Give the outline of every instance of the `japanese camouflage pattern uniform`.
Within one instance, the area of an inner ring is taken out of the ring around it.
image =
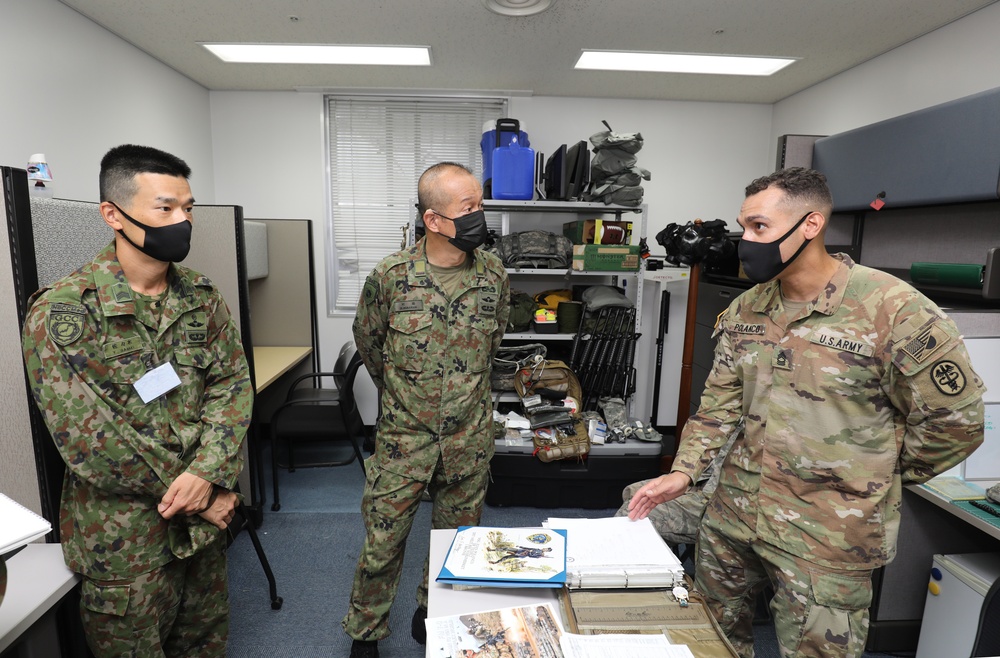
[[[450,300],[428,270],[424,240],[381,261],[366,280],[353,326],[356,343],[367,369],[380,392],[381,410],[374,455],[366,461],[368,475],[361,508],[367,535],[358,561],[348,613],[341,624],[353,639],[378,640],[389,636],[388,615],[398,586],[405,545],[423,490],[429,488],[433,501],[432,528],[449,528],[478,524],[485,495],[489,462],[495,450],[490,389],[490,371],[493,357],[501,341],[509,314],[509,281],[499,258],[478,248],[454,296]],[[427,608],[427,561],[417,596],[418,605]]]
[[[253,392],[239,333],[217,288],[205,277],[179,265],[171,265],[160,318],[134,295],[118,262],[113,242],[89,264],[33,296],[22,336],[30,388],[67,467],[62,490],[60,533],[66,565],[84,576],[81,605],[89,644],[97,656],[224,655],[229,622],[223,532],[197,515],[162,519],[156,508],[171,482],[186,471],[226,489],[233,489],[242,466],[240,448],[250,421]],[[181,382],[179,386],[144,405],[133,385],[152,368],[170,362]],[[149,604],[163,613],[179,603],[179,608],[159,620],[160,629],[150,628]],[[169,634],[171,643],[160,646],[161,636]]]
[[[959,463],[982,443],[984,427],[983,382],[973,370],[957,329],[938,307],[907,284],[887,274],[854,264],[845,254],[835,256],[842,262],[820,298],[785,318],[777,281],[759,285],[737,298],[717,322],[715,362],[698,413],[687,422],[673,468],[696,479],[740,420],[746,421],[724,464],[718,488],[708,507],[698,541],[696,583],[742,656],[753,656],[749,591],[769,577],[777,584],[772,609],[783,656],[861,656],[867,629],[871,571],[893,559],[900,517],[902,484],[921,483]]]

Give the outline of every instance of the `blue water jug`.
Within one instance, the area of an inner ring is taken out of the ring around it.
[[[493,149],[492,162],[492,198],[500,200],[531,200],[533,196],[535,155],[534,150],[527,146],[522,146],[517,139],[520,131],[519,121],[512,119],[497,119],[496,142],[498,146]],[[512,133],[507,145],[503,147],[505,133]]]
[[[483,124],[481,141],[480,141],[483,172],[482,180],[484,192],[484,198],[491,199],[493,150],[499,146],[509,146],[511,140],[516,136],[521,147],[530,146],[528,132],[520,125],[517,131],[504,131],[500,137],[503,141],[497,142],[497,121],[489,120]],[[502,119],[502,121],[511,121],[519,123],[517,119]]]

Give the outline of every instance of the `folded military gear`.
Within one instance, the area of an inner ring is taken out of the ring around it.
[[[524,231],[501,236],[490,250],[501,259],[506,268],[569,269],[572,259],[572,242],[564,236],[545,231]]]
[[[524,345],[512,346],[502,345],[498,350],[494,358],[491,376],[491,389],[501,391],[514,391],[514,375],[521,368],[532,365],[538,358],[543,360],[548,350],[544,344],[533,343]]]
[[[530,295],[522,291],[512,290],[510,293],[510,309],[507,327],[507,332],[525,332],[530,329],[534,314],[537,309],[537,304]]]

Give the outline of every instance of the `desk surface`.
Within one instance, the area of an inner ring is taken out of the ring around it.
[[[981,531],[989,535],[995,539],[1000,540],[1000,528],[990,524],[952,503],[950,499],[936,492],[921,485],[907,485],[907,488],[919,496],[931,502],[937,506]]]
[[[449,548],[456,533],[456,529],[433,529],[431,533],[430,546],[430,560],[428,598],[428,617],[441,617],[476,612],[523,606],[548,602],[558,606],[558,588],[485,588],[466,590],[454,590],[452,586],[435,582],[436,577],[442,567]]]
[[[7,561],[8,583],[5,597],[0,605],[0,652],[4,651],[75,586],[80,577],[65,566],[60,544],[44,544],[30,544]]]
[[[255,377],[255,392],[260,392],[307,357],[313,352],[312,347],[292,346],[255,346],[253,350]]]

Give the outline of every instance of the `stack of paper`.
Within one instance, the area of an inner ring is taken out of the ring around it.
[[[0,492],[0,555],[18,548],[45,535],[52,529],[48,521],[22,506]]]
[[[638,521],[633,521],[624,516],[599,519],[581,519],[549,518],[544,525],[549,528],[567,530],[567,565],[566,584],[572,588],[606,588],[671,587],[684,584],[684,571],[680,561],[661,538],[648,518]]]

